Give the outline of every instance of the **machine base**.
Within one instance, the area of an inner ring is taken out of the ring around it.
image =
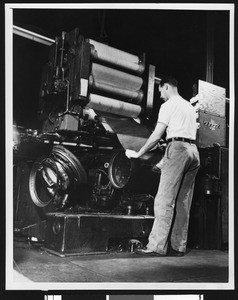
[[[77,255],[98,254],[108,253],[110,241],[117,240],[122,240],[145,239],[149,236],[153,223],[154,217],[146,215],[129,215],[98,213],[68,214],[64,213],[48,213],[46,221],[46,232],[44,250],[48,251],[53,254],[61,256]]]

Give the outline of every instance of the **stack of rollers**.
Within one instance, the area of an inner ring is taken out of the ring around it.
[[[143,90],[142,92],[143,79],[140,77],[144,70],[144,66],[138,56],[128,53],[90,39],[86,40],[92,45],[92,50],[91,54],[93,59],[89,81],[90,88],[91,86],[94,92],[89,94],[89,100],[88,107],[96,111],[110,113],[116,115],[132,118],[137,118],[142,111],[142,107],[140,105],[143,99]]]

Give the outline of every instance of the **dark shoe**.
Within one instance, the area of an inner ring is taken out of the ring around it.
[[[168,253],[168,256],[178,257],[182,257],[186,254],[183,252],[182,252],[172,249],[170,249]]]
[[[149,256],[153,256],[162,257],[166,256],[165,254],[161,254],[150,250],[148,249],[136,249],[135,252],[136,253],[140,255]]]

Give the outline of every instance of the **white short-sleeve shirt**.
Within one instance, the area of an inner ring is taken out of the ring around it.
[[[191,103],[187,101],[180,96],[172,96],[171,98],[161,105],[158,117],[158,122],[163,122],[167,127],[166,129],[167,137],[165,138],[169,139],[173,137],[182,137],[195,140],[196,138],[197,125],[196,122],[196,112],[195,108],[191,104]]]

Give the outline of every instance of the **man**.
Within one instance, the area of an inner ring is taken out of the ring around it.
[[[176,78],[168,77],[161,80],[159,86],[159,90],[161,97],[165,102],[161,106],[158,117],[157,125],[145,144],[138,152],[126,149],[126,155],[130,158],[138,158],[150,150],[158,144],[164,132],[166,131],[166,139],[167,145],[163,161],[160,167],[161,171],[160,183],[154,204],[154,214],[155,218],[151,232],[149,236],[148,243],[146,248],[136,250],[136,253],[148,256],[184,256],[186,249],[190,209],[192,200],[195,178],[200,164],[199,155],[195,141],[197,128],[195,108],[187,101],[180,96],[178,92],[178,83]],[[167,250],[170,238],[171,249]]]

